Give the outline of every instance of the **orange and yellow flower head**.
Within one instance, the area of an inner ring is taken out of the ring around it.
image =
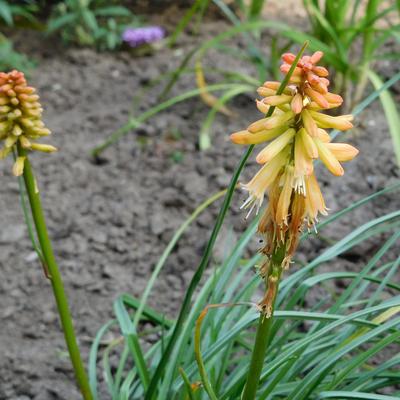
[[[256,91],[263,99],[255,101],[258,108],[264,115],[273,107],[272,114],[249,125],[247,129],[231,134],[231,140],[237,144],[254,145],[269,142],[257,155],[256,160],[262,166],[258,173],[243,187],[250,195],[241,208],[249,208],[249,214],[255,207],[258,213],[265,196],[269,196],[269,203],[260,221],[259,232],[265,236],[265,245],[261,252],[270,257],[279,245],[285,244],[287,256],[284,264],[289,265],[290,258],[297,246],[300,232],[305,225],[309,228],[315,226],[319,214],[326,215],[327,211],[323,196],[314,173],[314,160],[319,159],[334,176],[341,176],[344,172],[341,163],[351,160],[358,154],[358,150],[349,144],[333,143],[327,130],[334,129],[345,131],[352,128],[352,115],[330,116],[321,111],[341,106],[343,100],[341,96],[329,92],[328,69],[317,65],[323,56],[322,52],[318,51],[310,56],[303,56],[296,65],[287,85],[281,94],[276,93],[281,83],[268,81]],[[287,53],[282,56],[283,63],[280,68],[283,74],[287,74],[296,58],[295,54]]]
[[[42,120],[42,108],[39,102],[39,98],[34,88],[28,86],[23,73],[15,70],[8,73],[0,73],[0,141],[4,141],[4,145],[0,152],[0,158],[4,158],[12,152],[14,148],[18,145],[27,150],[34,150],[44,152],[53,152],[57,150],[54,146],[38,143],[37,144],[36,140],[49,135],[50,131],[45,126]],[[14,175],[18,176],[23,173],[25,159],[24,155],[16,158],[13,169]]]

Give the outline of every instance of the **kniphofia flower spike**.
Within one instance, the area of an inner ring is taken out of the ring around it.
[[[39,98],[34,88],[28,86],[23,73],[15,70],[8,73],[0,72],[0,140],[4,142],[4,146],[0,151],[0,158],[4,158],[11,153],[14,147],[18,144],[23,148],[27,150],[33,150],[50,153],[58,150],[53,146],[46,144],[37,143],[36,140],[44,136],[48,136],[50,132],[45,126],[42,120],[42,108],[39,102]],[[19,176],[23,174],[25,157],[21,156],[16,159],[13,169],[14,175]]]
[[[319,158],[328,170],[335,176],[341,176],[344,172],[341,162],[349,161],[357,155],[358,150],[349,144],[339,143],[332,143],[327,129],[347,130],[352,128],[352,115],[330,116],[321,111],[341,106],[343,100],[341,96],[329,92],[328,70],[317,65],[324,54],[317,51],[311,56],[303,56],[296,65],[287,85],[282,94],[276,95],[280,82],[267,81],[257,91],[263,100],[256,100],[257,108],[265,115],[272,106],[275,107],[272,115],[254,122],[245,130],[231,134],[231,140],[237,144],[259,144],[270,141],[257,155],[256,160],[262,166],[258,173],[243,187],[249,192],[249,197],[242,207],[259,210],[266,194],[269,198],[269,204],[260,221],[258,231],[265,236],[265,244],[262,251],[267,257],[267,261],[261,269],[263,277],[268,273],[268,259],[283,243],[287,249],[283,267],[289,266],[291,257],[297,246],[300,232],[305,224],[309,228],[315,226],[319,214],[327,215],[327,209],[314,172],[313,161]],[[282,56],[281,72],[287,74],[296,58],[294,54],[288,53]]]

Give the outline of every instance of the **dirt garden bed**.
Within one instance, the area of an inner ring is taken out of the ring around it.
[[[16,46],[38,60],[40,66],[33,72],[31,83],[38,88],[45,111],[45,121],[54,134],[50,141],[61,150],[53,155],[31,158],[36,170],[55,251],[64,277],[83,352],[87,357],[92,339],[100,326],[113,316],[112,301],[123,292],[140,297],[157,259],[176,229],[203,199],[226,187],[243,149],[228,142],[229,133],[240,129],[257,116],[252,97],[240,96],[230,106],[239,115],[235,118],[218,117],[214,126],[213,147],[201,153],[197,146],[199,127],[209,109],[197,99],[189,100],[152,119],[141,128],[127,135],[103,154],[99,163],[89,156],[90,150],[127,121],[134,94],[149,81],[177,65],[193,45],[205,38],[186,35],[180,41],[179,51],[160,50],[151,56],[135,58],[128,52],[99,54],[89,49],[64,48],[59,42],[46,42],[32,33],[16,38]],[[11,164],[9,159],[1,168],[0,205],[1,209],[0,258],[1,327],[0,332],[0,399],[37,400],[59,399],[72,400],[81,398],[75,388],[50,289],[29,241],[18,199],[18,182],[11,174]],[[377,102],[356,120],[356,129],[347,138],[361,150],[358,158],[347,166],[344,179],[333,179],[320,169],[319,178],[325,188],[327,206],[334,212],[398,180],[399,176],[383,111]],[[175,315],[184,291],[201,256],[218,209],[217,203],[199,218],[184,236],[168,261],[152,293],[150,305],[171,318]],[[303,261],[309,260],[326,245],[324,238],[339,239],[356,227],[399,206],[398,197],[388,195],[364,206],[323,231],[323,238],[317,238],[301,246],[299,258]],[[330,264],[328,269],[337,268],[358,271],[383,242],[384,236],[364,243]],[[246,194],[237,192],[214,257],[219,260],[229,229],[238,236],[247,224],[239,207]],[[209,37],[223,30],[227,25],[220,21],[204,21],[203,31]],[[228,57],[213,51],[203,63],[226,67]],[[193,76],[187,76],[172,90],[175,94],[195,87]],[[253,68],[229,57],[230,69],[251,73]],[[144,110],[155,103],[155,92],[149,92],[139,109]],[[254,158],[241,180],[246,181],[255,167]],[[381,71],[387,78],[392,72],[383,65]],[[255,251],[258,244],[255,237],[250,251]]]

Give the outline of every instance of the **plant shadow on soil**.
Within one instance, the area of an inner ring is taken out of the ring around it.
[[[199,152],[196,144],[200,125],[209,109],[197,99],[189,100],[157,116],[104,152],[101,163],[93,162],[89,155],[93,147],[126,122],[135,92],[150,80],[173,68],[201,37],[182,36],[179,53],[164,49],[149,57],[136,58],[125,52],[100,54],[88,49],[63,48],[58,42],[42,46],[42,40],[31,34],[20,47],[39,61],[39,67],[32,73],[31,84],[39,89],[47,125],[54,133],[49,140],[61,150],[54,155],[32,156],[54,247],[70,298],[77,331],[86,358],[92,339],[102,324],[112,317],[112,302],[122,291],[140,297],[155,264],[176,229],[205,198],[226,187],[243,149],[230,143],[228,134],[242,128],[258,117],[252,96],[239,96],[230,106],[239,116],[233,120],[219,115],[213,127],[213,147],[205,152]],[[18,182],[11,175],[11,160],[1,166],[0,204],[1,208],[0,256],[1,330],[0,399],[38,400],[57,399],[73,400],[81,398],[75,388],[48,281],[44,277],[27,235],[18,198]],[[346,173],[342,179],[333,178],[319,167],[318,177],[322,184],[328,206],[333,213],[357,200],[398,181],[399,177],[386,122],[379,104],[375,103],[357,119],[355,131],[346,139],[360,149],[360,156],[345,167]],[[183,237],[169,259],[152,293],[149,304],[171,317],[176,314],[184,291],[200,258],[220,205],[215,204],[201,216]],[[364,206],[323,231],[325,238],[339,239],[359,225],[398,208],[398,196],[390,194]],[[385,234],[363,243],[321,269],[358,271],[385,240]],[[221,258],[228,231],[238,236],[248,224],[239,208],[246,194],[237,192],[214,255],[215,260]],[[210,52],[204,63],[223,68],[228,64],[232,71],[253,72],[251,67],[217,52]],[[302,261],[310,260],[327,245],[318,237],[301,244],[297,258]],[[204,21],[203,30],[210,37],[228,26],[218,21]],[[193,77],[186,76],[173,90],[173,94],[196,87]],[[144,96],[140,111],[154,104],[159,87]],[[253,157],[241,180],[247,180],[257,168]],[[255,237],[249,249],[249,255],[257,250],[259,240]],[[310,305],[322,292],[307,297]]]

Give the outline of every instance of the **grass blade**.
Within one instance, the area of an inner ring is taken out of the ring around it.
[[[321,392],[318,397],[318,399],[322,399],[333,398],[338,400],[351,399],[364,400],[362,399],[369,400],[398,400],[398,397],[394,397],[392,396],[375,394],[359,392],[337,391],[331,391],[327,392]]]
[[[398,165],[400,166],[400,116],[395,103],[392,97],[388,91],[384,90],[379,95],[386,117],[389,126],[389,130],[392,137],[393,145]],[[383,82],[375,72],[368,70],[368,76],[373,85],[377,90],[383,86]]]
[[[101,341],[104,335],[117,321],[112,320],[107,323],[98,331],[94,340],[91,346],[89,357],[88,368],[89,382],[94,400],[98,400],[97,383],[97,369],[96,371],[97,364],[97,360],[98,350],[100,346]]]
[[[148,385],[150,379],[149,372],[147,368],[146,363],[144,359],[139,341],[136,331],[136,329],[132,322],[121,297],[114,302],[114,311],[116,315],[122,333],[131,352],[131,354],[135,362],[136,367],[144,389],[146,389]]]

